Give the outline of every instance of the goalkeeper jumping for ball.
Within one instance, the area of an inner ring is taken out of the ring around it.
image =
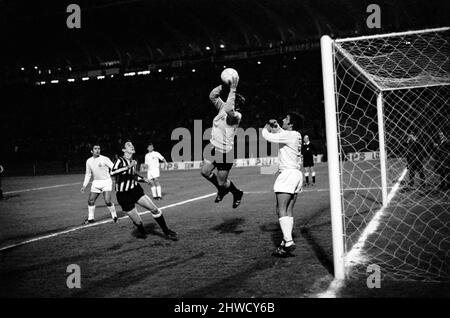
[[[213,121],[210,143],[207,147],[211,147],[211,160],[204,157],[201,175],[214,185],[217,189],[216,203],[221,202],[227,193],[231,192],[233,196],[233,203],[232,207],[236,208],[240,205],[244,192],[237,188],[232,181],[227,178],[233,165],[234,155],[233,147],[235,134],[240,122],[242,118],[239,108],[244,105],[245,101],[244,97],[236,93],[239,77],[235,75],[229,83],[229,94],[225,103],[220,97],[222,89],[222,84],[212,90],[209,96],[210,100],[217,109],[218,113]],[[212,171],[217,170],[216,174]]]

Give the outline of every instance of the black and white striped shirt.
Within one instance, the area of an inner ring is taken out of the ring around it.
[[[138,182],[143,182],[145,178],[143,178],[136,173],[136,167],[133,167],[121,172],[118,172],[119,169],[126,167],[131,164],[131,160],[129,160],[123,157],[119,157],[116,162],[115,162],[111,171],[111,176],[115,176],[115,191],[120,192],[128,191],[132,189],[138,185]]]

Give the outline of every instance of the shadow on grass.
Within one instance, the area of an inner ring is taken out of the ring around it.
[[[334,274],[334,268],[332,259],[329,258],[329,256],[325,250],[316,241],[309,228],[305,227],[304,227],[300,229],[300,232],[302,236],[312,248],[317,258],[322,265],[330,274]]]
[[[162,238],[164,238],[165,237],[162,232],[161,232],[157,230],[158,228],[156,224],[152,223],[146,223],[148,224],[144,224],[144,228],[147,234],[147,235],[158,236]],[[139,232],[136,227],[134,229],[132,232],[132,236],[133,236],[136,238],[140,238]]]
[[[200,298],[223,297],[231,296],[235,293],[236,289],[242,288],[243,283],[255,275],[255,273],[274,267],[280,260],[279,258],[269,257],[264,257],[248,268],[234,275],[231,275],[213,283],[191,291],[182,295],[166,295],[161,297],[170,297],[193,298]]]
[[[138,283],[149,277],[157,275],[159,271],[170,269],[189,262],[192,260],[198,259],[204,257],[205,253],[202,252],[186,258],[181,258],[176,256],[170,257],[155,264],[150,265],[147,263],[141,266],[128,268],[120,272],[115,272],[114,275],[108,276],[104,278],[90,283],[82,290],[73,294],[74,297],[101,297],[110,291],[120,290]]]
[[[226,233],[239,234],[240,234],[244,231],[240,230],[237,230],[238,226],[245,222],[243,218],[231,218],[233,219],[228,219],[226,220],[222,223],[212,228],[211,230],[216,231],[222,234]]]
[[[283,235],[279,225],[279,223],[273,222],[269,223],[266,223],[260,226],[261,231],[270,233],[272,242],[274,247],[278,247],[283,239]]]

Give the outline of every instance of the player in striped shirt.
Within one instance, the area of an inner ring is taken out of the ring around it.
[[[236,93],[239,78],[235,77],[231,80],[229,93],[226,103],[219,97],[222,90],[222,85],[213,89],[210,94],[210,99],[219,112],[214,119],[212,129],[210,142],[212,151],[211,152],[214,159],[212,162],[206,158],[204,158],[201,174],[217,188],[218,192],[215,201],[216,203],[222,201],[223,197],[230,191],[233,195],[233,208],[237,208],[240,204],[243,196],[243,191],[239,190],[228,177],[230,171],[233,165],[234,153],[233,149],[234,137],[242,117],[241,113],[237,110],[244,105],[245,101],[244,97]],[[217,168],[217,173],[212,172]]]
[[[274,184],[274,191],[276,195],[276,210],[283,235],[283,240],[273,255],[281,257],[290,256],[295,247],[292,235],[294,221],[293,210],[298,194],[302,188],[303,176],[300,169],[302,137],[298,131],[301,127],[302,119],[297,113],[289,112],[283,120],[282,128],[275,120],[271,120],[264,128],[261,135],[268,141],[274,143],[279,143],[280,147],[278,155],[279,161],[279,174]]]
[[[135,153],[135,149],[131,141],[127,141],[122,145],[123,156],[118,158],[113,167],[111,173],[116,179],[116,188],[115,186],[117,200],[122,209],[130,218],[144,239],[146,236],[146,232],[141,218],[137,211],[135,204],[137,204],[149,210],[156,221],[164,232],[166,238],[172,240],[178,240],[176,233],[168,228],[161,210],[160,210],[144,192],[138,182],[148,182],[148,180],[138,175],[136,171],[137,162],[133,158],[133,154]]]
[[[86,169],[85,176],[81,192],[83,193],[91,178],[93,175],[93,180],[88,200],[88,217],[83,224],[87,224],[95,222],[94,214],[96,209],[95,203],[99,195],[103,193],[105,203],[111,214],[112,219],[117,223],[117,216],[114,204],[111,202],[112,180],[109,172],[113,165],[112,161],[108,157],[101,155],[101,147],[97,144],[93,144],[91,150],[92,156],[86,162]]]

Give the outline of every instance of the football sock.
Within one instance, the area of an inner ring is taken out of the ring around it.
[[[281,229],[283,234],[283,238],[286,243],[284,244],[287,246],[289,246],[293,244],[292,234],[293,224],[293,217],[285,216],[280,218],[279,217],[279,221]]]
[[[307,172],[305,172],[306,183],[309,183],[309,173]]]
[[[211,175],[206,179],[209,180],[219,191],[220,189],[220,187],[217,180],[217,176],[213,173],[211,173]]]
[[[95,206],[95,205],[93,206],[88,206],[88,220],[94,220]]]
[[[112,205],[107,207],[111,214],[112,218],[116,218],[117,216],[115,208],[115,206],[113,203]]]
[[[157,195],[158,197],[162,197],[162,193],[161,186],[157,186],[156,189]]]
[[[164,217],[161,212],[161,214],[158,216],[153,215],[153,216],[155,220],[159,225],[165,234],[168,230],[169,230],[165,221]]]
[[[232,181],[229,182],[229,188],[228,186],[229,191],[233,194],[236,194],[239,190],[237,189]]]
[[[315,183],[315,172],[312,172],[312,182]]]
[[[153,198],[157,197],[157,191],[155,186],[152,186],[151,189],[152,194]]]
[[[139,214],[138,213],[136,208],[134,208],[134,209],[126,213],[130,218],[136,226],[138,226],[143,223],[141,218]]]

